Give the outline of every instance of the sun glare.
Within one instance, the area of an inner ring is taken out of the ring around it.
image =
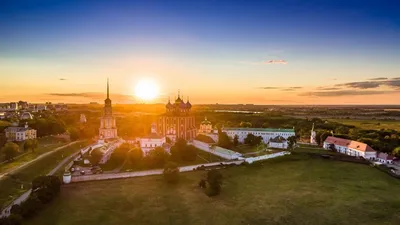
[[[156,98],[158,94],[158,87],[156,83],[154,81],[145,79],[147,80],[141,80],[136,84],[135,89],[135,95],[141,99],[147,101],[152,100]]]

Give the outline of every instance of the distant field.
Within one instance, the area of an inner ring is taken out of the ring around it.
[[[365,120],[345,119],[328,119],[328,121],[336,122],[355,126],[362,129],[378,130],[383,129],[393,129],[399,131],[400,131],[400,122],[399,120],[395,121],[385,120]]]
[[[0,208],[2,208],[11,202],[15,198],[24,192],[31,188],[31,181],[36,177],[41,175],[45,175],[49,172],[64,158],[79,150],[85,143],[80,142],[67,147],[57,152],[53,153],[26,167],[11,175],[8,175],[0,179]]]
[[[308,157],[304,155],[293,155],[269,160],[258,166],[243,166],[220,170],[224,177],[221,196],[208,198],[197,185],[199,180],[206,173],[202,171],[182,173],[180,183],[176,185],[167,185],[161,176],[157,176],[73,184],[63,187],[60,196],[27,224],[36,225],[65,225],[130,224],[142,225],[169,224],[179,225],[196,224],[218,225],[277,224],[363,224],[367,225],[400,224],[400,202],[399,181],[376,169],[369,166]]]

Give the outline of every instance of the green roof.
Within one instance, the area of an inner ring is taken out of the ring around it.
[[[269,132],[295,132],[294,129],[289,129],[273,128],[234,128],[229,127],[221,129],[224,130],[229,130],[246,131],[252,131]]]

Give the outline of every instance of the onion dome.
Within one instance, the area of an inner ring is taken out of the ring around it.
[[[179,106],[181,109],[186,109],[186,105],[182,100],[181,103],[180,102]]]
[[[190,102],[189,103],[189,98],[187,98],[186,108],[191,109],[192,106]]]
[[[173,106],[170,101],[170,99],[166,105],[166,108],[169,109],[173,107]]]
[[[201,122],[201,124],[206,125],[211,125],[211,122],[207,120],[207,117],[205,117],[205,120]]]

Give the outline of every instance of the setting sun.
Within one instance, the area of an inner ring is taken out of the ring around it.
[[[136,84],[135,89],[135,95],[139,98],[143,100],[152,100],[157,97],[158,93],[158,87],[156,83],[154,81],[150,80],[141,80]]]

